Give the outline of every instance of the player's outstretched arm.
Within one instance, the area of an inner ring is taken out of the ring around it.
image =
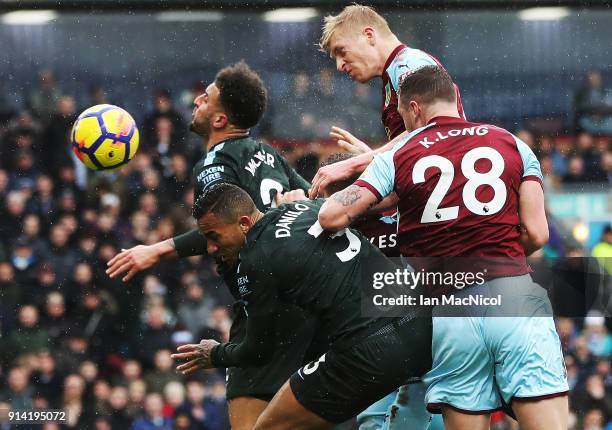
[[[275,346],[274,327],[276,323],[276,318],[274,314],[266,314],[264,315],[252,315],[248,317],[246,336],[240,344],[230,343],[220,344],[213,340],[203,340],[198,344],[191,344],[179,346],[176,353],[171,356],[176,360],[186,360],[181,364],[175,369],[184,374],[189,374],[201,369],[229,367],[261,367],[272,360]]]
[[[308,194],[309,198],[314,199],[323,195],[328,186],[339,181],[348,179],[364,171],[371,162],[375,155],[390,150],[393,146],[407,135],[407,132],[404,132],[379,148],[356,156],[349,159],[321,167],[316,174],[312,181],[312,185]]]
[[[366,188],[354,184],[334,194],[326,200],[319,211],[318,218],[319,222],[324,229],[330,231],[338,231],[349,226],[358,218],[364,214],[378,203],[378,198],[373,192]]]
[[[163,257],[177,256],[173,239],[168,239],[152,245],[139,245],[129,249],[123,250],[107,263],[108,267],[106,271],[110,278],[114,278],[122,274],[127,273],[122,279],[123,282],[127,282],[137,273],[153,266]]]
[[[545,211],[545,207],[543,190],[541,184],[536,181],[525,181],[521,183],[519,190],[519,215],[521,226],[521,240],[527,256],[543,247],[548,241],[549,235],[549,231]]]

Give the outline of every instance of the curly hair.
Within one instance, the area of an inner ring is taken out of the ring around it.
[[[266,108],[267,100],[267,92],[263,82],[257,73],[250,68],[245,62],[241,61],[233,65],[224,68],[219,71],[215,79],[215,83],[220,92],[220,103],[225,112],[228,116],[229,121],[234,125],[241,128],[250,128],[256,125],[261,119]]]

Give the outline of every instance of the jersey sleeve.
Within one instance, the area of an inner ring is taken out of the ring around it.
[[[215,346],[211,352],[212,364],[216,367],[255,367],[264,365],[269,362],[272,358],[275,347],[274,329],[276,324],[276,315],[272,314],[259,316],[250,316],[247,320],[246,334],[241,343],[227,343]]]
[[[395,183],[395,167],[393,161],[394,151],[388,151],[376,155],[370,164],[355,183],[355,185],[366,188],[372,192],[376,196],[379,201],[383,199],[393,191]]]
[[[523,163],[523,173],[521,182],[528,181],[534,181],[542,183],[543,179],[543,175],[541,171],[540,164],[532,150],[527,144],[515,136],[513,136]]]
[[[215,367],[250,367],[263,365],[271,360],[276,341],[274,337],[279,305],[278,293],[272,274],[266,272],[261,261],[257,265],[251,264],[247,259],[243,259],[237,269],[236,280],[239,293],[244,304],[244,308],[247,318],[246,334],[241,343],[230,343],[219,345],[212,350],[212,362]]]
[[[426,53],[417,49],[407,48],[401,51],[388,68],[387,72],[394,90],[398,93],[401,82],[405,76],[412,73],[419,68],[427,66],[436,66],[438,64],[433,57]]]

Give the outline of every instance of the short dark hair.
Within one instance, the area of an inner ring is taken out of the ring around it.
[[[456,102],[456,96],[454,84],[451,77],[444,68],[437,66],[426,66],[416,70],[404,78],[400,85],[399,91],[400,103],[404,104],[410,100],[417,100],[425,104],[431,103],[435,100],[442,100],[450,102]]]
[[[227,183],[221,182],[210,187],[199,196],[195,202],[193,208],[193,217],[197,220],[208,213],[212,213],[223,222],[230,223],[237,221],[241,216],[252,214],[256,209],[254,202],[247,192],[235,185]]]
[[[219,71],[215,79],[215,83],[220,92],[220,104],[228,116],[230,122],[234,125],[241,128],[250,128],[256,125],[262,117],[266,108],[267,100],[267,92],[262,80],[257,73],[252,70],[245,62],[241,61],[233,65],[224,68]]]

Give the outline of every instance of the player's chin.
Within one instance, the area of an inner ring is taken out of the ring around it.
[[[192,121],[189,126],[189,130],[192,132],[193,132],[198,135],[203,136],[203,134],[202,130],[198,127],[194,121]]]

